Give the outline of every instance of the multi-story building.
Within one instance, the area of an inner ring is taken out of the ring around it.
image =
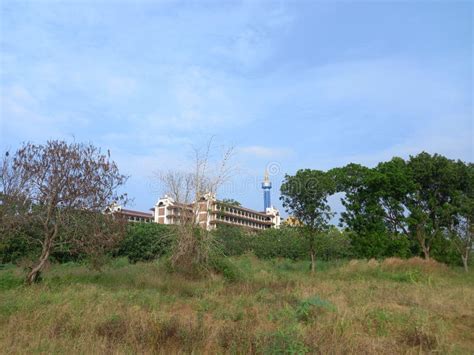
[[[207,230],[215,229],[219,224],[226,225],[238,226],[254,230],[261,230],[271,228],[279,228],[281,223],[279,211],[271,205],[270,191],[272,186],[267,171],[262,186],[264,193],[264,211],[258,211],[243,207],[239,205],[231,204],[216,199],[215,195],[211,194],[207,194],[200,199],[197,203],[185,204],[174,201],[171,197],[167,196],[161,197],[152,209],[152,213],[142,212],[124,209],[119,206],[115,206],[113,210],[126,216],[129,221],[134,222],[153,222],[161,224],[180,224],[195,218],[200,226]],[[196,212],[196,216],[192,215]]]
[[[130,222],[136,222],[153,223],[154,221],[154,213],[152,212],[144,212],[127,209],[122,208],[121,206],[115,205],[111,207],[106,209],[105,212],[108,213],[110,212],[117,213],[123,216]]]
[[[158,200],[155,206],[154,219],[155,223],[168,224],[179,224],[188,219],[193,217],[193,213],[197,214],[196,218],[200,226],[208,230],[214,229],[218,225],[228,225],[239,226],[255,230],[261,230],[269,228],[279,228],[281,221],[279,211],[271,205],[270,191],[272,186],[266,171],[262,187],[264,194],[264,211],[257,211],[237,205],[227,203],[216,199],[215,195],[205,194],[197,204],[197,208],[192,204],[183,204],[175,202],[171,197],[166,196]]]
[[[269,207],[263,212],[257,211],[240,206],[228,204],[222,201],[217,200],[214,196],[208,194],[199,201],[195,209],[193,204],[185,205],[176,203],[171,197],[166,196],[160,199],[155,206],[154,218],[156,223],[167,224],[178,224],[187,219],[192,217],[193,210],[195,210],[197,220],[200,226],[208,230],[214,229],[218,224],[240,226],[250,229],[259,230],[270,228],[278,228],[280,225],[280,218],[279,211],[273,207]]]

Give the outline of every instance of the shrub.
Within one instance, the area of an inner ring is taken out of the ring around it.
[[[355,257],[360,258],[365,258],[369,259],[372,258],[397,257],[407,257],[411,256],[410,245],[410,240],[404,235],[391,235],[385,232],[359,233],[351,232],[347,235],[349,236]]]
[[[9,263],[15,263],[22,259],[31,258],[41,250],[39,243],[31,243],[30,240],[40,240],[41,232],[38,226],[31,224],[15,231],[4,232],[4,234],[0,236],[0,264]]]
[[[352,256],[352,248],[350,239],[348,233],[342,232],[336,228],[331,228],[330,230],[324,233],[318,234],[316,238],[316,253],[318,258],[326,261],[338,259],[343,259],[348,258]]]
[[[437,236],[433,241],[431,247],[430,256],[437,261],[451,265],[462,266],[462,261],[461,256],[458,250],[452,241],[441,236]]]
[[[332,312],[336,311],[336,307],[330,302],[320,298],[319,296],[313,296],[313,297],[300,301],[296,309],[296,316],[298,320],[302,321],[307,322],[315,318],[318,314],[323,313],[328,311]]]
[[[267,229],[255,235],[251,242],[252,249],[255,255],[260,258],[273,258],[277,257],[286,258],[294,260],[303,259],[307,257],[308,253],[304,241],[300,238],[296,229],[292,228],[284,228],[280,229]]]
[[[132,223],[127,228],[127,234],[120,246],[118,253],[119,256],[126,256],[133,263],[140,261],[147,261],[155,259],[169,252],[170,251],[174,235],[174,228],[166,225],[151,223]]]
[[[211,261],[211,265],[214,270],[215,271],[223,275],[226,280],[232,282],[237,281],[243,279],[242,273],[237,266],[230,259],[223,257],[213,257]]]
[[[251,243],[253,238],[255,237],[255,233],[249,232],[242,228],[234,226],[219,225],[217,229],[212,232],[224,255],[229,256],[239,256],[244,254],[249,251],[252,247]]]
[[[236,227],[220,226],[213,232],[218,242],[223,254],[227,256],[231,256],[242,255],[248,252],[252,252],[259,258],[265,259],[274,258],[285,258],[293,260],[303,260],[308,258],[309,248],[306,240],[302,238],[297,228],[286,227],[279,229],[268,229],[257,232],[248,231],[242,228]],[[317,254],[317,258],[324,260],[332,260],[336,259],[347,258],[352,255],[352,248],[348,234],[333,228],[327,232],[318,234],[316,242]]]

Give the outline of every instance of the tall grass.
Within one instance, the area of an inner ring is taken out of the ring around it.
[[[308,262],[279,259],[263,261],[249,255],[228,259],[230,265],[219,266],[230,271],[195,281],[177,274],[170,274],[161,262],[128,264],[127,259],[116,259],[99,274],[80,264],[52,265],[41,284],[28,287],[23,284],[22,270],[14,267],[0,269],[0,352],[7,353],[224,353],[429,353],[473,353],[474,346],[474,275],[436,263],[427,263],[419,259],[405,260],[397,259],[319,263],[317,273],[311,275]]]

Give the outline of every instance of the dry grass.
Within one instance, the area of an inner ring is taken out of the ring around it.
[[[309,353],[332,354],[359,353],[375,354],[461,353],[472,354],[474,350],[474,275],[451,269],[437,263],[417,259],[403,260],[390,258],[384,261],[353,261],[341,264],[319,264],[319,271],[311,276],[307,263],[296,263],[285,260],[263,261],[247,256],[231,260],[242,275],[239,281],[230,283],[217,275],[205,280],[189,280],[177,275],[167,273],[159,263],[129,265],[121,259],[106,268],[103,273],[92,272],[79,265],[53,265],[41,285],[26,287],[19,282],[20,270],[12,268],[0,271],[0,353],[144,353]]]

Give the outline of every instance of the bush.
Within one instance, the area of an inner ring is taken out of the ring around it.
[[[32,243],[31,240],[41,240],[41,230],[36,225],[30,225],[15,231],[6,233],[0,236],[0,264],[15,263],[22,259],[32,258],[41,251],[41,247],[39,243]]]
[[[126,256],[132,264],[140,261],[147,261],[156,259],[170,251],[175,232],[173,227],[165,225],[152,223],[131,223],[127,228],[127,234],[120,246],[118,253],[119,256]]]
[[[430,256],[437,261],[451,265],[462,266],[462,261],[460,253],[456,248],[452,241],[441,236],[437,236],[433,241],[431,247]]]
[[[215,271],[223,275],[226,280],[232,282],[242,280],[243,278],[242,272],[239,269],[229,258],[223,257],[213,257],[211,261],[211,265],[214,270]]]
[[[390,235],[387,233],[382,232],[376,233],[376,232],[364,234],[360,233],[350,232],[349,236],[354,253],[355,258],[364,258],[369,259],[373,258],[396,257],[408,257],[412,255],[410,249],[410,240],[404,235],[396,234],[398,235]]]
[[[252,240],[251,244],[252,250],[257,257],[262,258],[273,258],[277,257],[286,258],[294,260],[303,259],[307,258],[308,251],[303,240],[299,237],[298,232],[295,228],[283,228],[281,229],[269,229],[259,232]]]
[[[272,258],[285,258],[293,260],[303,260],[308,259],[309,251],[309,247],[306,240],[301,236],[297,228],[288,227],[284,227],[280,229],[268,229],[257,232],[248,231],[238,227],[220,226],[213,232],[218,241],[224,255],[229,256],[237,256],[242,255],[248,252],[252,252],[259,258],[267,259]],[[332,260],[336,259],[347,258],[352,255],[352,250],[350,239],[346,233],[339,231],[336,227],[325,233],[321,233],[316,237],[317,257],[326,260]]]
[[[336,228],[333,228],[328,231],[324,233],[319,234],[316,239],[316,253],[318,258],[326,261],[338,259],[345,259],[351,257],[353,253],[350,239],[348,233],[342,232]]]
[[[296,309],[296,316],[299,321],[307,322],[316,319],[317,315],[326,312],[336,312],[336,308],[335,305],[328,301],[320,298],[319,296],[314,296],[300,301]]]
[[[244,254],[249,251],[252,247],[251,243],[253,238],[255,237],[255,233],[249,232],[242,228],[234,226],[219,225],[218,228],[213,231],[213,234],[223,254],[227,256],[239,256]]]

